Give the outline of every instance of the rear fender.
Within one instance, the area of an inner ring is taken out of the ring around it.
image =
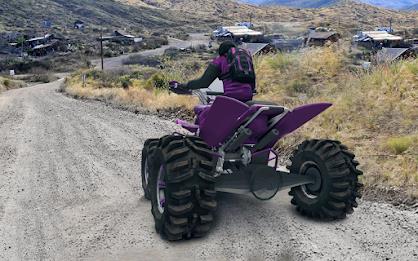
[[[277,124],[275,128],[279,131],[280,134],[279,139],[285,136],[288,134],[293,132],[318,115],[333,105],[330,103],[318,103],[316,104],[311,104],[298,107],[286,114],[286,116]]]

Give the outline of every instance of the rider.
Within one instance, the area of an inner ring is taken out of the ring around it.
[[[219,56],[213,60],[206,70],[201,78],[191,81],[186,84],[180,84],[176,82],[172,82],[170,87],[177,88],[187,90],[192,90],[208,88],[216,78],[222,79],[224,88],[224,95],[241,101],[246,102],[252,100],[253,96],[253,92],[255,89],[255,83],[245,83],[234,81],[228,78],[224,79],[222,77],[223,75],[227,75],[229,71],[229,65],[227,59],[227,54],[230,49],[238,47],[231,41],[224,41],[220,46],[218,52]]]

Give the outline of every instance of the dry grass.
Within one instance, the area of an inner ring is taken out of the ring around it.
[[[387,187],[402,188],[412,197],[418,198],[418,66],[418,60],[405,61],[375,68],[371,71],[360,71],[349,72],[346,67],[345,49],[341,47],[330,47],[319,49],[312,49],[302,54],[279,54],[275,56],[262,58],[257,61],[259,79],[260,99],[272,100],[291,107],[306,103],[325,101],[333,102],[334,106],[325,113],[306,126],[297,135],[299,140],[307,138],[323,138],[338,139],[350,146],[358,156],[365,172],[364,181],[367,187]],[[294,137],[290,142],[296,142]]]
[[[8,78],[0,77],[0,93],[7,90],[21,88],[26,86],[25,82],[18,80],[16,80]]]
[[[160,73],[156,73],[151,69],[151,74],[148,78],[146,74],[144,78],[136,76],[132,79],[129,74],[121,73],[123,75],[117,76],[117,75],[110,79],[100,79],[88,76],[84,87],[80,76],[84,74],[88,75],[98,73],[100,76],[100,72],[92,71],[81,71],[72,75],[69,79],[67,77],[65,91],[69,94],[76,97],[88,99],[97,99],[120,106],[127,107],[132,107],[145,108],[151,111],[166,109],[184,109],[191,110],[197,104],[197,100],[193,97],[181,96],[169,93],[167,89],[169,79],[179,78],[169,73],[166,76]],[[172,75],[173,78],[168,78]]]

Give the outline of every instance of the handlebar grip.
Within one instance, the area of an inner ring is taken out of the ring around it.
[[[220,96],[224,95],[224,92],[217,92],[213,91],[209,91],[205,93],[210,96]]]

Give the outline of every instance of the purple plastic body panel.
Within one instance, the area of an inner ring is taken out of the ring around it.
[[[216,147],[220,145],[227,137],[231,135],[236,128],[238,118],[249,109],[249,106],[235,99],[224,96],[218,96],[215,100],[210,109],[206,114],[205,112],[205,117],[199,119],[200,131],[200,136],[208,145],[212,147]]]
[[[229,137],[251,116],[262,106],[258,105],[249,106],[244,103],[232,98],[224,96],[218,96],[210,107],[198,108],[199,114],[195,125],[185,122],[179,122],[184,128],[192,132],[197,132],[197,126],[200,126],[200,136],[210,147],[218,147]],[[331,106],[333,105],[329,103],[320,103],[316,104],[305,105],[297,108],[287,114],[275,127],[279,132],[281,138],[294,131],[306,123]],[[248,127],[252,130],[253,134],[245,144],[256,144],[259,140],[268,130],[268,123],[269,119],[275,116],[279,113],[273,106],[270,110],[264,112],[255,119]],[[275,142],[265,148],[271,148]]]
[[[276,125],[276,129],[278,130],[280,134],[279,139],[294,131],[324,111],[333,105],[330,103],[318,103],[316,104],[311,104],[302,106],[297,108],[290,112]]]
[[[177,119],[176,122],[176,124],[180,125],[183,128],[193,133],[195,133],[199,130],[199,126],[180,119]]]

